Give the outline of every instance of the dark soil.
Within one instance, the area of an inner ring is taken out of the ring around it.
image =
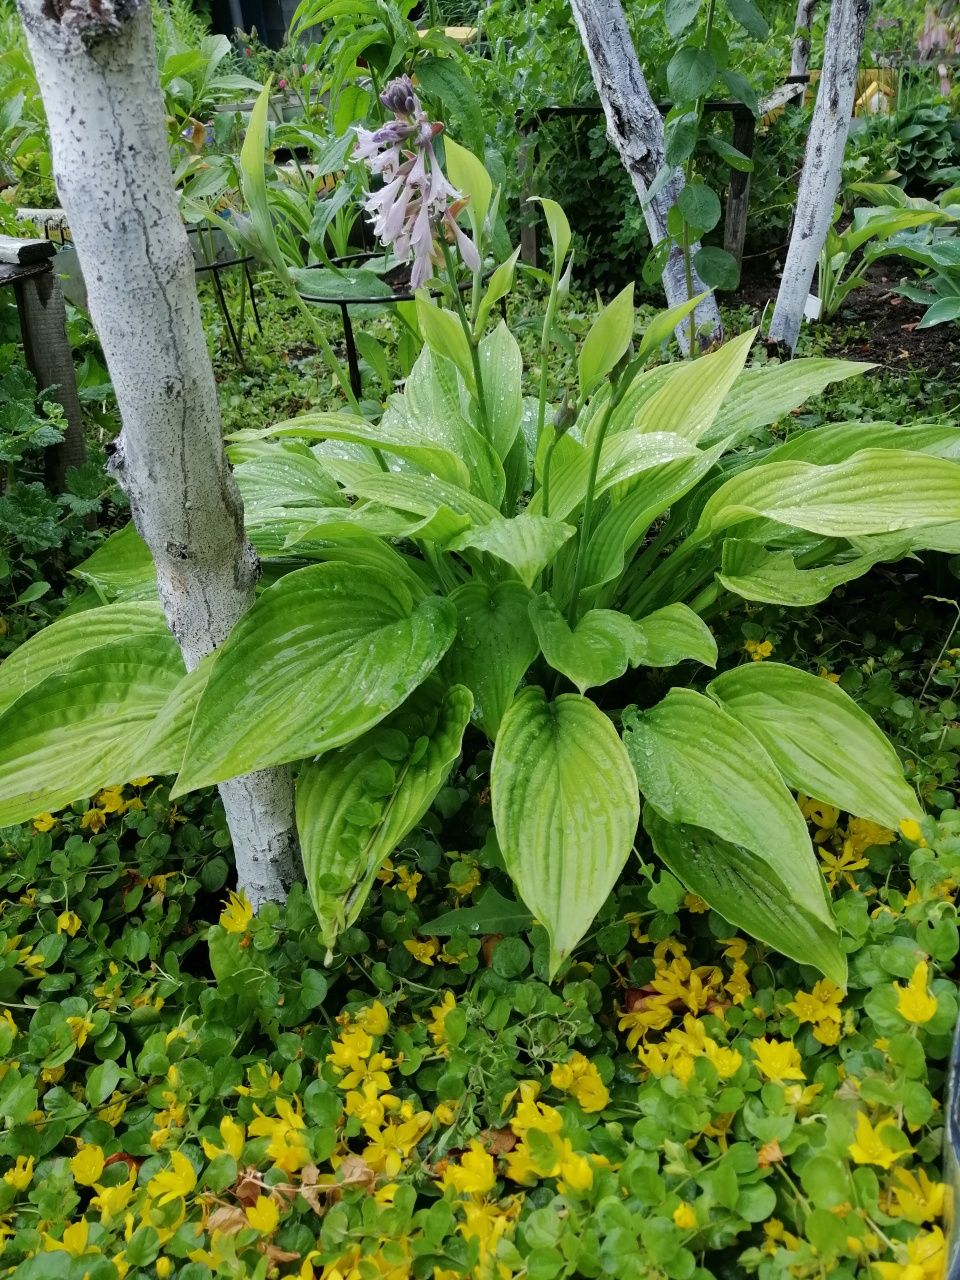
[[[871,272],[865,285],[851,293],[837,315],[816,327],[825,354],[835,357],[870,361],[894,370],[908,368],[921,369],[940,379],[957,377],[960,366],[960,327],[949,323],[926,329],[918,329],[925,308],[893,292],[901,280],[894,265],[878,265]],[[770,269],[774,259],[763,255],[753,267],[745,260],[743,278],[735,299],[759,313],[774,302],[779,284],[779,274]]]

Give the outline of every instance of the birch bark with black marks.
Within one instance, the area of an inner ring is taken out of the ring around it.
[[[842,166],[853,107],[858,68],[871,0],[833,0],[826,36],[823,64],[809,133],[790,242],[768,338],[794,352],[804,311],[817,262],[833,218],[833,208],[841,180]]]
[[[666,218],[684,185],[682,173],[677,169],[668,183],[647,202],[647,193],[665,161],[662,118],[652,99],[627,26],[620,0],[569,0],[587,56],[595,85],[603,107],[607,124],[607,135],[634,183],[653,246],[668,238]],[[662,276],[668,304],[674,305],[705,291],[705,287],[694,270],[691,295],[688,290],[683,249],[674,241]],[[721,340],[722,326],[716,302],[712,294],[699,303],[695,313],[700,344],[705,347]],[[689,344],[689,325],[678,327],[677,337],[685,354]],[[699,244],[691,245],[691,255],[699,249]]]
[[[109,466],[130,499],[134,522],[155,560],[159,596],[189,671],[225,638],[253,600],[259,560],[244,534],[242,503],[223,449],[219,407],[197,301],[193,259],[174,193],[148,0],[19,0],[47,117],[57,184],[87,286],[90,312],[102,344],[124,425]],[[221,784],[220,791],[233,841],[239,882],[255,905],[283,899],[300,870],[290,771],[272,768]]]
[[[796,14],[794,38],[792,43],[790,77],[798,77],[808,74],[813,16],[817,0],[799,0]]]

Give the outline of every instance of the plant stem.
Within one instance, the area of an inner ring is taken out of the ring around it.
[[[688,300],[694,296],[693,287],[693,274],[689,224],[684,218],[683,229],[682,246],[684,261],[687,296]],[[716,0],[708,0],[703,46],[708,52],[712,33],[715,14]],[[694,308],[689,317],[689,338],[691,359],[695,359],[699,353],[696,341],[696,331],[697,325]],[[685,164],[685,183],[690,184],[694,170],[694,158],[692,153]],[[696,101],[695,108],[698,130],[702,118],[705,96],[701,95]]]
[[[572,590],[568,618],[571,628],[575,627],[577,621],[579,597],[586,560],[586,547],[591,533],[595,490],[602,447],[614,411],[619,403],[622,394],[619,383],[611,392],[593,447],[586,489],[583,514],[579,535]]]
[[[542,516],[549,517],[550,483],[550,471],[553,454],[560,438],[554,428],[553,436],[546,448],[544,455],[542,489]]]
[[[548,366],[549,344],[556,311],[557,295],[559,280],[556,266],[547,305],[541,337],[540,356],[541,362],[536,440],[539,441],[544,428],[549,370]]]
[[[455,262],[450,247],[441,235],[440,244],[453,297],[455,308],[469,348],[476,387],[476,399],[485,437],[490,440],[490,426],[485,397],[478,350],[469,318],[464,307],[462,298],[458,287]]]

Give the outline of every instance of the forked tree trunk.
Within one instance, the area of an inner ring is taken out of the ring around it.
[[[49,125],[57,184],[87,285],[89,305],[117,396],[123,426],[110,466],[130,500],[134,521],[154,557],[160,598],[189,670],[222,641],[252,602],[259,561],[244,535],[242,503],[224,453],[216,389],[197,302],[193,259],[175,198],[153,40],[149,0],[19,0]],[[240,882],[254,904],[283,899],[299,868],[291,776],[285,769],[256,772],[221,786]]]
[[[650,95],[619,0],[570,0],[571,8],[587,55],[595,85],[605,112],[608,135],[632,181],[642,205],[645,221],[654,246],[668,238],[666,219],[684,184],[680,170],[649,202],[646,194],[664,163],[664,140],[661,116]],[[662,277],[668,303],[673,306],[689,298],[682,248],[674,242]],[[697,306],[695,313],[701,345],[708,346],[722,338],[722,327],[717,304],[712,294]],[[688,350],[689,326],[679,326],[677,333],[683,351]],[[705,287],[693,272],[693,295],[704,292]],[[690,253],[695,253],[700,246],[694,243]]]
[[[834,203],[840,184],[843,159],[853,106],[859,62],[871,0],[833,0],[826,37],[823,64],[810,128],[789,247],[768,338],[794,352],[817,261],[832,220]]]

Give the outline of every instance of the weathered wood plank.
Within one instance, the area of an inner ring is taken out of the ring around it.
[[[56,248],[50,240],[33,238],[29,239],[0,235],[0,263],[16,265],[25,265],[44,261],[52,257]]]

